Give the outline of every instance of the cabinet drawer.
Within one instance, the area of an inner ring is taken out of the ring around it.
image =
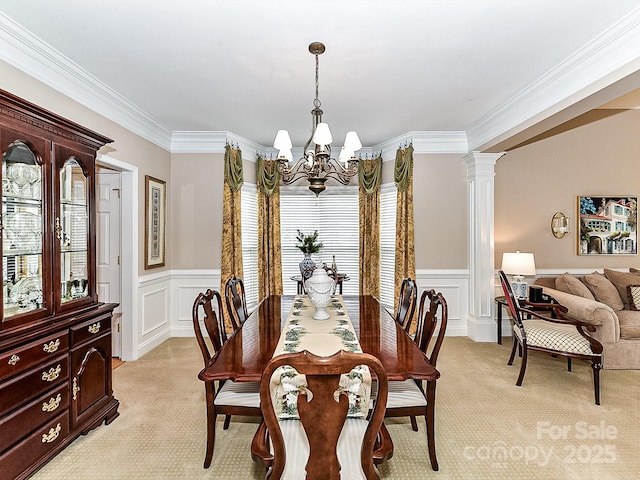
[[[63,412],[68,411],[69,401],[69,390],[67,382],[57,388],[46,393],[23,407],[0,420],[0,438],[2,438],[2,444],[0,444],[0,451],[4,450],[32,432],[37,428],[49,421]]]
[[[10,408],[14,408],[19,405],[50,389],[54,386],[67,381],[69,376],[69,360],[68,355],[64,355],[35,367],[28,371],[12,379],[0,386],[0,415]]]
[[[14,446],[6,452],[0,455],[0,473],[3,479],[12,479],[17,477],[46,454],[60,445],[69,434],[69,421],[68,412],[65,412],[36,430],[28,437]]]
[[[108,316],[99,317],[75,326],[71,328],[71,345],[74,347],[88,340],[96,338],[111,330],[111,315],[106,315]]]
[[[37,341],[26,344],[14,349],[0,353],[0,380],[24,371],[32,366],[45,361],[50,358],[66,352],[68,349],[68,330],[64,330],[56,334],[45,337]]]

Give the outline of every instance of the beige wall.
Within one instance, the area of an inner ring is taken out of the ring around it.
[[[142,275],[144,268],[144,206],[145,174],[170,182],[170,154],[165,150],[129,131],[72,100],[15,68],[7,63],[0,61],[0,77],[2,81],[1,88],[66,118],[113,139],[114,142],[102,148],[99,152],[118,160],[138,167],[139,211],[139,271]],[[168,255],[166,267],[152,270],[156,271],[171,268],[172,259]],[[168,217],[167,232],[172,230],[172,218]],[[167,252],[171,251],[170,239],[167,235]]]
[[[171,237],[172,250],[170,254],[172,258],[172,269],[219,269],[221,265],[224,154],[209,154],[173,154],[171,158],[171,215],[174,219],[173,228],[168,233]],[[245,183],[256,184],[256,165],[254,161],[244,160],[243,169]]]
[[[169,231],[172,241],[171,255],[173,268],[182,269],[207,269],[220,268],[222,229],[223,179],[224,154],[173,154],[171,162],[171,215],[174,219],[173,228]]]
[[[99,152],[138,168],[139,212],[139,274],[153,273],[169,269],[220,269],[222,225],[222,191],[224,154],[172,154],[72,100],[4,62],[0,61],[0,73],[3,89],[115,140]],[[466,171],[460,155],[415,154],[414,159],[414,182],[416,265],[418,269],[467,269],[467,198]],[[144,210],[145,174],[167,181],[167,208],[166,245],[167,259],[165,267],[144,271]],[[244,160],[245,181],[255,184],[255,162]],[[393,160],[384,163],[383,178],[384,183],[393,182]],[[245,159],[250,156],[250,152],[244,152]]]
[[[468,241],[467,237],[468,211],[468,192],[465,166],[461,155],[453,154],[414,154],[414,213],[416,256],[416,269],[468,269]],[[388,161],[383,164],[383,183],[393,182],[394,161]]]
[[[640,155],[640,110],[629,110],[597,121],[517,149],[500,158],[496,165],[495,190],[495,255],[496,269],[500,267],[503,252],[520,250],[535,253],[536,269],[583,269],[640,267],[639,256],[577,256],[577,234],[579,222],[577,214],[577,196],[640,195],[640,172],[638,168]],[[557,240],[550,232],[550,219],[556,211],[561,211],[570,217],[571,233]]]

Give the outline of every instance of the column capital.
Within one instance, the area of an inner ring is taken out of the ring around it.
[[[479,175],[494,174],[494,167],[497,160],[507,153],[506,152],[490,153],[474,152],[469,153],[462,158],[467,167],[467,175],[469,179]]]

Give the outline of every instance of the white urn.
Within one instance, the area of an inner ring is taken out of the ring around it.
[[[324,268],[316,268],[313,272],[312,276],[304,282],[305,290],[316,310],[311,318],[318,320],[324,320],[329,318],[329,314],[325,309],[329,303],[335,290],[336,280],[328,275]]]

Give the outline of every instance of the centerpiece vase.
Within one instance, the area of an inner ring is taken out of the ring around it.
[[[316,266],[316,264],[311,257],[311,253],[304,253],[304,258],[299,264],[301,275],[306,275],[306,279],[307,279],[311,276],[311,272],[309,271],[308,270],[306,274],[304,273],[307,268]]]
[[[329,303],[336,287],[336,280],[328,275],[324,268],[318,268],[313,271],[312,276],[304,282],[305,290],[316,310],[311,317],[316,320],[323,320],[328,319],[330,315],[325,309]]]

